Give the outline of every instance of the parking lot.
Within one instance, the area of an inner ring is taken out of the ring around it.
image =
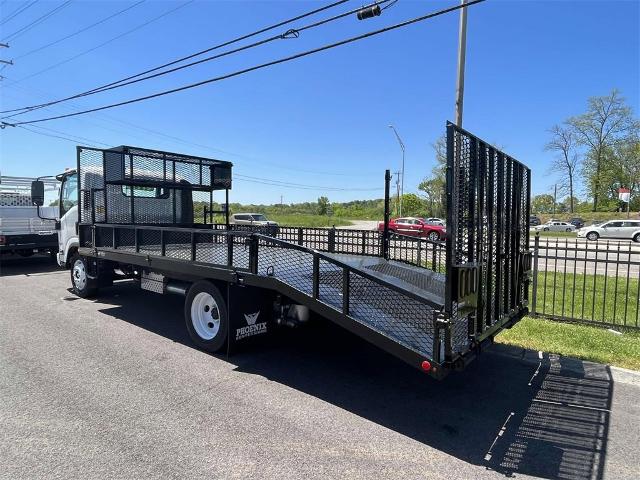
[[[640,376],[619,369],[497,345],[480,356],[465,372],[452,374],[442,382],[434,381],[343,331],[319,321],[305,330],[284,332],[266,344],[230,357],[209,355],[192,347],[184,327],[181,298],[144,292],[129,282],[104,290],[96,300],[79,299],[69,292],[69,272],[58,270],[49,259],[36,257],[2,262],[0,284],[0,478],[377,478],[516,478],[631,479],[640,477],[637,433],[640,429]]]

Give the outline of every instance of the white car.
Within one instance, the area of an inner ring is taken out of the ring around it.
[[[552,220],[544,224],[534,227],[533,230],[538,231],[544,231],[565,232],[571,232],[575,231],[576,227],[569,223],[560,221],[556,221]]]
[[[593,225],[581,228],[577,233],[577,236],[583,238],[587,238],[588,240],[595,241],[601,238],[631,239],[640,244],[640,220],[613,220],[597,225]]]
[[[431,217],[429,218],[425,218],[424,220],[427,224],[434,225],[445,226],[445,220],[435,217]]]

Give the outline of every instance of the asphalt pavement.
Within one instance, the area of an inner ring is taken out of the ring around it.
[[[182,298],[145,292],[128,282],[102,291],[96,300],[82,300],[69,293],[69,272],[59,270],[45,257],[0,264],[0,479],[51,478],[366,479],[484,479],[489,478],[640,479],[638,432],[640,428],[640,375],[600,365],[497,345],[484,353],[464,371],[437,382],[324,321],[300,331],[288,331],[262,345],[230,357],[211,355],[193,348],[187,336],[182,315]]]

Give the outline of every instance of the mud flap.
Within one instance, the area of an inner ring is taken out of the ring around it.
[[[264,343],[272,334],[275,326],[273,308],[273,304],[275,297],[273,292],[264,289],[234,284],[228,284],[227,291],[227,302],[229,322],[228,347],[228,356],[249,347]]]

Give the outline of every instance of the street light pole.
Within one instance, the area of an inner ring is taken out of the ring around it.
[[[457,76],[456,94],[455,113],[455,122],[458,127],[462,128],[463,108],[464,84],[465,63],[466,55],[466,42],[467,20],[467,7],[460,8],[459,37],[458,53]],[[466,4],[468,0],[461,0],[462,5]]]
[[[399,135],[397,131],[393,125],[388,125],[394,132],[399,144],[402,151],[402,161],[400,189],[399,210],[399,216],[402,216],[403,188],[404,184],[405,162],[405,148],[404,144]]]

